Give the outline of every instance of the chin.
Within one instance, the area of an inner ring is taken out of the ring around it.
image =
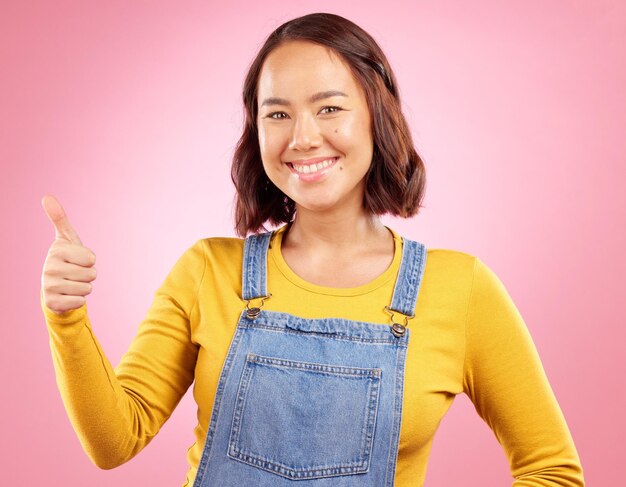
[[[337,204],[337,200],[328,201],[330,200],[320,201],[313,201],[315,202],[307,201],[302,201],[294,200],[297,206],[312,212],[320,212],[329,211],[333,209]]]

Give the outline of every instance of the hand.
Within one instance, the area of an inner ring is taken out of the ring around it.
[[[54,226],[55,230],[55,239],[49,248],[47,256],[44,264],[41,278],[44,303],[49,309],[58,314],[83,306],[86,301],[85,296],[91,293],[92,289],[91,281],[95,280],[97,276],[95,266],[96,257],[93,251],[83,245],[76,232],[71,225],[62,207],[52,195],[47,195],[42,198],[42,205],[47,216]]]

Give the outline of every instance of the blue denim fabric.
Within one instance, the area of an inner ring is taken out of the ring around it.
[[[405,359],[410,334],[408,328],[400,337],[392,333],[391,326],[337,318],[307,319],[287,313],[263,310],[255,317],[243,308],[221,372],[203,453],[198,466],[194,487],[233,486],[278,487],[287,485],[349,487],[388,487],[394,484],[401,421]],[[426,250],[423,244],[403,238],[403,254],[390,307],[394,311],[412,317],[425,265]],[[267,252],[272,231],[245,238],[242,291],[244,301],[267,296]]]

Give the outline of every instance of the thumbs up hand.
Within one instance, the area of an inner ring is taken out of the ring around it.
[[[79,308],[84,305],[86,301],[85,296],[91,293],[92,289],[91,281],[95,280],[97,276],[95,266],[96,257],[93,251],[83,245],[76,232],[71,225],[62,207],[52,195],[47,195],[42,198],[42,205],[47,216],[54,226],[55,230],[55,239],[49,248],[47,256],[44,264],[41,278],[44,304],[56,314]]]

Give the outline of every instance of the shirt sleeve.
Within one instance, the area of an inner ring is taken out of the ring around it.
[[[50,338],[50,345],[57,384],[68,416],[85,451],[94,464],[103,469],[111,469],[124,463],[139,453],[159,431],[193,381],[198,347],[192,343],[190,330],[191,316],[197,304],[197,295],[206,267],[202,240],[199,240],[180,257],[154,295],[153,301],[130,346],[118,365],[113,368],[96,337],[87,313],[87,305],[58,315],[45,306],[41,292],[41,304]],[[102,332],[107,326],[103,324],[98,327]]]
[[[464,391],[472,402],[478,414],[489,426],[502,446],[509,462],[514,487],[563,486],[584,486],[583,472],[579,457],[565,419],[547,378],[534,343],[522,317],[499,278],[486,264],[476,257],[474,268],[474,276],[469,298],[466,328],[466,350],[464,368]]]

